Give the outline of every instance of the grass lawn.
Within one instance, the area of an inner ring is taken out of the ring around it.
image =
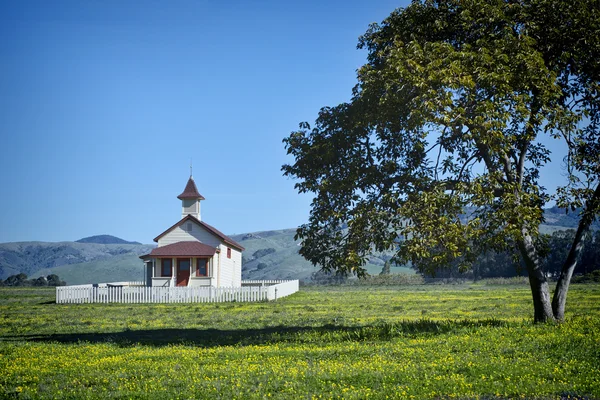
[[[600,398],[600,285],[571,285],[565,324],[532,325],[532,308],[528,286],[452,285],[310,287],[274,303],[172,304],[54,304],[54,289],[0,288],[0,398],[226,398],[353,398],[544,398]]]

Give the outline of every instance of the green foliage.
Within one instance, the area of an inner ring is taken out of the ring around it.
[[[318,285],[337,285],[345,283],[348,281],[348,274],[341,272],[334,272],[321,269],[311,274],[311,283]]]
[[[583,275],[580,275],[573,277],[573,283],[600,283],[600,269],[599,269]]]
[[[543,221],[543,207],[552,197],[539,183],[540,169],[551,160],[550,151],[537,141],[542,134],[563,141],[570,151],[567,161],[568,185],[558,189],[556,199],[561,207],[582,208],[580,226],[585,231],[600,212],[600,119],[598,95],[600,87],[600,8],[594,0],[535,0],[522,2],[470,0],[422,0],[393,12],[381,25],[373,24],[359,42],[359,47],[368,50],[368,61],[359,71],[351,102],[321,109],[313,128],[305,122],[283,142],[295,162],[283,166],[284,175],[299,179],[295,186],[300,193],[314,193],[309,222],[298,229],[297,238],[302,240],[301,255],[325,269],[364,276],[369,252],[391,250],[395,253],[393,261],[402,264],[409,262],[419,270],[431,273],[459,259],[458,270],[467,270],[479,255],[487,251],[508,252],[522,258],[535,287],[536,320],[550,319],[546,280],[539,264],[541,255],[537,247],[540,225]],[[466,219],[461,218],[467,206],[474,212]]]
[[[547,249],[547,254],[543,262],[544,270],[553,276],[558,277],[561,271],[563,263],[572,246],[576,232],[572,230],[558,231],[545,237]],[[577,265],[574,271],[575,274],[585,274],[592,271],[600,269],[600,231],[590,232],[584,236],[582,241],[584,248],[579,257]]]
[[[425,283],[425,279],[421,276],[417,274],[405,274],[402,273],[398,274],[383,274],[367,277],[363,279],[359,279],[350,281],[349,284],[356,286],[393,286],[416,285],[421,285]]]
[[[59,276],[55,274],[51,274],[46,277],[48,286],[63,286],[67,284],[64,281],[60,280]]]
[[[5,279],[4,284],[6,286],[27,286],[28,284],[27,279],[27,275],[23,273],[18,273],[20,274],[9,276],[9,277]]]
[[[257,250],[253,254],[253,256],[255,259],[260,258],[266,255],[270,254],[275,253],[276,250],[273,248],[265,248]]]
[[[63,286],[67,284],[60,279],[56,274],[51,274],[46,277],[40,277],[33,279],[28,280],[26,274],[22,273],[10,276],[2,282],[2,286],[10,286],[14,287],[27,286]]]
[[[95,304],[53,305],[54,290],[43,288],[7,288],[0,290],[0,314],[5,317],[0,327],[0,398],[251,398],[401,398],[524,398],[539,399],[600,397],[598,332],[600,328],[598,304],[600,285],[575,285],[573,289],[579,301],[573,305],[564,324],[531,324],[527,287],[475,285],[449,286],[387,286],[312,287],[278,301],[267,303],[196,304]]]
[[[260,263],[257,265],[257,269],[260,270],[264,269],[268,267],[268,265],[264,263]]]

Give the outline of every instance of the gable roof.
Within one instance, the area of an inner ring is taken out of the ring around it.
[[[187,221],[191,221],[194,222],[222,240],[225,243],[242,251],[246,249],[235,241],[215,228],[208,224],[204,222],[199,220],[191,215],[188,215],[182,219],[159,235],[153,241],[158,242],[158,240],[177,227],[180,226]]]
[[[191,175],[183,192],[178,196],[177,196],[179,200],[188,199],[196,199],[205,200],[205,198],[199,193],[195,183],[192,176]]]
[[[155,248],[148,254],[139,257],[141,258],[154,257],[163,257],[186,256],[192,257],[207,256],[213,256],[218,249],[197,241],[183,241]]]

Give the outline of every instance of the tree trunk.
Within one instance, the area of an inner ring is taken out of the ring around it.
[[[519,241],[518,245],[528,271],[530,285],[533,299],[534,311],[534,322],[545,322],[554,320],[550,298],[550,293],[547,279],[540,266],[539,258],[532,239],[527,231],[523,228],[523,238]]]
[[[571,278],[577,263],[578,258],[582,251],[584,246],[583,237],[584,233],[588,230],[600,205],[600,185],[599,183],[593,195],[586,204],[576,232],[574,240],[566,260],[563,265],[560,276],[558,280],[552,303],[552,307],[554,318],[558,320],[563,320],[568,290]]]

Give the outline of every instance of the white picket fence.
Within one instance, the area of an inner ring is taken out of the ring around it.
[[[56,288],[56,303],[192,303],[215,302],[250,302],[276,300],[299,291],[299,280],[289,280],[280,282],[276,284],[268,283],[259,286],[259,281],[253,281],[252,286],[232,287],[156,287],[132,286],[125,282],[94,285],[65,286]]]

